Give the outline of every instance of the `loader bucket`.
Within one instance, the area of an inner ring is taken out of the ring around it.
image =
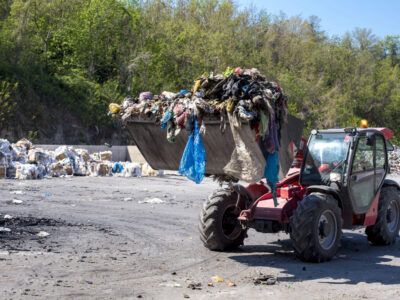
[[[146,160],[153,169],[172,170],[179,170],[180,161],[190,133],[184,130],[179,133],[174,143],[167,142],[166,131],[161,129],[159,125],[154,124],[154,118],[141,118],[129,122],[126,126],[136,145]],[[225,165],[229,162],[235,146],[229,124],[227,124],[225,134],[221,133],[220,128],[220,121],[216,118],[205,119],[206,134],[201,137],[206,151],[206,175],[215,175],[224,174],[223,169]],[[291,150],[291,141],[298,147],[302,135],[303,121],[290,115],[288,117],[288,123],[283,126],[281,132],[281,145],[279,153],[279,157],[281,165],[280,176],[283,177],[288,171],[293,160],[293,154]],[[243,123],[244,130],[248,130],[248,135],[254,135],[254,132],[248,124]]]

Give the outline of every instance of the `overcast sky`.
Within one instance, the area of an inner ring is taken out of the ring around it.
[[[400,0],[337,0],[331,1],[317,0],[235,0],[235,3],[242,8],[247,7],[252,5],[259,9],[265,9],[268,13],[275,14],[279,14],[283,11],[288,17],[300,15],[305,19],[312,15],[318,16],[321,20],[321,29],[325,31],[328,35],[342,35],[348,31],[350,32],[356,27],[372,29],[373,33],[377,36],[382,38],[388,35],[400,35]]]

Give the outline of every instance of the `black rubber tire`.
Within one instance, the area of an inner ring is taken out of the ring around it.
[[[243,245],[243,241],[246,236],[246,230],[243,230],[238,220],[230,216],[234,216],[238,217],[238,214],[234,214],[233,211],[237,201],[237,193],[227,189],[220,189],[213,193],[204,204],[204,205],[200,214],[199,227],[200,239],[207,248],[211,250],[221,251]],[[225,233],[223,223],[224,219],[224,215],[230,217],[231,225],[225,227]],[[228,233],[232,230],[230,236]]]
[[[375,224],[366,228],[367,237],[370,242],[375,245],[389,245],[394,243],[399,233],[400,225],[400,220],[397,218],[397,225],[396,229],[391,232],[388,227],[388,223],[387,216],[389,206],[392,200],[397,202],[397,217],[399,217],[400,215],[400,194],[396,187],[383,187],[381,190],[378,207],[378,214],[377,219]]]
[[[334,197],[328,194],[318,193],[311,193],[298,203],[298,207],[294,212],[290,219],[290,235],[295,252],[297,257],[306,262],[320,262],[329,261],[336,254],[339,247],[342,234],[342,221],[341,210],[337,202]],[[321,245],[319,237],[320,231],[320,217],[326,213],[331,216],[334,221],[332,228],[335,228],[336,232],[332,237],[332,240],[329,245],[324,249]]]

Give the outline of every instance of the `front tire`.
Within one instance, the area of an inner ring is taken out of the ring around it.
[[[291,231],[290,234],[292,241],[293,247],[297,256],[302,260],[308,262],[322,262],[330,260],[336,254],[339,247],[342,234],[342,222],[341,211],[336,200],[330,194],[312,193],[298,203],[298,206],[290,220]]]
[[[221,189],[213,193],[204,204],[203,208],[200,214],[199,227],[200,238],[204,245],[206,247],[212,250],[222,251],[229,248],[234,248],[243,245],[243,241],[246,236],[246,230],[243,230],[237,218],[240,214],[235,210],[237,199],[237,193],[228,189]]]
[[[377,219],[375,224],[366,228],[367,237],[370,242],[375,245],[389,245],[394,243],[399,233],[400,225],[400,198],[399,191],[394,187],[382,187],[378,207],[378,214]]]

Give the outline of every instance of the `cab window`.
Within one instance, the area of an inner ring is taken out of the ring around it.
[[[361,138],[358,143],[357,149],[355,154],[354,159],[352,170],[352,174],[356,173],[374,170],[374,157],[373,146],[369,146],[366,144],[366,140],[365,138]]]

